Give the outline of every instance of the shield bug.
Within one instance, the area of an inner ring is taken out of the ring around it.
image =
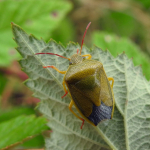
[[[115,100],[114,99],[113,89],[114,79],[111,77],[107,77],[105,71],[101,62],[95,60],[91,60],[91,55],[89,54],[85,55],[81,55],[82,47],[84,42],[84,38],[89,27],[91,23],[91,21],[87,26],[82,39],[81,48],[80,53],[78,49],[76,54],[72,55],[71,58],[67,58],[57,54],[51,53],[36,53],[36,55],[41,54],[47,54],[59,56],[69,60],[69,66],[67,70],[68,71],[61,71],[54,66],[43,66],[43,68],[52,68],[64,75],[63,85],[65,93],[62,97],[66,96],[69,92],[71,96],[71,101],[69,105],[69,110],[78,118],[82,121],[81,130],[82,128],[85,120],[94,126],[97,126],[99,122],[100,122],[107,119],[111,119],[113,116]],[[81,116],[78,116],[72,109],[73,104],[74,105]]]

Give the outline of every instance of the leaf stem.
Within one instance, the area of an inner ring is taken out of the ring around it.
[[[99,134],[100,134],[103,139],[113,150],[117,150],[115,146],[114,148],[113,142],[112,144],[109,139],[105,136],[104,135],[102,131],[97,127],[94,127]]]

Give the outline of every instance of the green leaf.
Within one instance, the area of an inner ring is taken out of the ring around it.
[[[1,96],[7,83],[7,79],[6,76],[4,76],[1,72],[0,77],[0,96]]]
[[[52,40],[46,43],[42,40],[37,40],[34,36],[26,34],[19,26],[13,24],[12,28],[18,47],[17,49],[23,58],[20,63],[24,71],[28,74],[30,79],[27,80],[25,84],[34,92],[34,96],[42,99],[38,106],[40,110],[50,121],[47,125],[52,128],[53,132],[50,139],[46,139],[46,148],[49,149],[73,150],[78,149],[100,150],[103,148],[117,150],[131,150],[136,149],[145,150],[150,146],[149,141],[150,130],[149,127],[150,119],[149,121],[150,111],[150,85],[145,78],[144,78],[140,67],[134,67],[131,59],[130,61],[124,53],[114,58],[112,57],[108,51],[103,51],[99,48],[95,46],[91,54],[93,59],[97,60],[103,63],[106,73],[108,77],[113,77],[115,81],[113,90],[115,98],[115,106],[114,116],[112,120],[105,121],[101,123],[96,127],[86,122],[82,130],[80,128],[82,122],[78,119],[69,111],[68,106],[71,100],[69,94],[62,99],[61,96],[64,95],[63,85],[62,87],[63,75],[50,68],[45,69],[41,66],[53,65],[62,70],[67,70],[68,64],[68,60],[51,55],[34,55],[38,52],[47,52],[56,53],[68,57],[75,53],[80,46],[71,42],[67,46],[66,48]],[[85,54],[91,53],[84,45],[82,53]],[[73,110],[77,113],[76,109]]]
[[[103,49],[108,49],[111,53],[112,55],[116,57],[119,53],[125,52],[129,58],[133,58],[134,65],[138,65],[142,64],[143,73],[144,73],[147,79],[150,79],[150,70],[148,69],[146,69],[150,67],[150,61],[148,57],[141,51],[139,47],[126,38],[120,38],[113,34],[112,34],[105,32],[94,32],[92,38],[92,43],[93,43],[98,46],[102,48]]]
[[[16,108],[4,110],[2,110],[4,109],[0,110],[0,122],[6,121],[13,118],[24,114],[28,115],[35,114],[35,112],[32,108],[24,107],[16,107]]]
[[[127,14],[126,10],[121,10],[123,11],[109,11],[106,13],[105,14],[102,18],[99,23],[101,28],[105,31],[112,32],[112,33],[114,32],[122,36],[130,37],[134,37],[138,35],[139,36],[140,34],[140,38],[141,37],[144,31],[145,31],[143,27],[143,26],[140,25],[138,21],[134,18],[131,10],[130,9],[128,13]]]
[[[11,119],[11,120],[0,123],[0,148],[3,148],[11,146],[12,144],[21,143],[25,141],[26,140],[30,139],[39,134],[43,131],[47,129],[46,124],[46,119],[41,117],[37,118],[33,115],[31,116],[21,116]]]
[[[39,135],[35,137],[30,140],[26,141],[22,144],[21,143],[20,147],[23,147],[27,149],[32,149],[30,148],[37,149],[35,148],[39,149],[37,148],[43,148],[45,144],[44,138],[42,134]]]
[[[54,31],[59,25],[59,24],[65,16],[71,9],[72,7],[71,3],[70,3],[66,1],[56,0],[58,1],[50,0],[18,0],[20,1],[14,0],[3,0],[1,1],[0,2],[0,19],[1,17],[0,24],[0,64],[1,66],[5,66],[10,65],[11,61],[15,59],[20,57],[19,54],[14,51],[13,47],[15,47],[15,43],[13,43],[11,38],[12,32],[11,34],[10,24],[11,22],[15,22],[20,25],[24,27],[29,33],[31,32],[35,34],[36,36],[41,37],[43,34],[43,38],[47,40],[50,36],[53,30]]]
[[[52,39],[56,39],[54,40],[58,42],[60,41],[62,44],[66,45],[68,42],[69,41],[73,41],[75,38],[75,30],[73,25],[70,19],[67,18],[63,19],[63,20],[58,27],[58,28],[53,31],[51,37]]]
[[[147,0],[141,0],[143,1],[139,0],[134,0],[134,1],[139,3],[139,4],[143,5],[142,8],[144,5],[144,9],[145,7],[148,11],[149,10],[150,4],[150,2]]]
[[[32,115],[36,113],[36,112],[33,108],[25,107],[16,107],[16,108],[4,110],[2,110],[4,109],[0,110],[0,123],[1,123],[10,119],[17,117],[21,115]],[[44,143],[44,139],[42,135],[41,134],[35,137],[31,137],[33,138],[29,140],[31,141],[26,141],[28,138],[26,139],[22,146],[28,148],[35,147],[33,148],[38,147],[43,147]]]

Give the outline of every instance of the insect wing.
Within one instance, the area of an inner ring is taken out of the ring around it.
[[[113,104],[113,96],[110,84],[107,77],[105,72],[104,69],[101,69],[100,72],[100,79],[101,87],[100,96],[100,100],[107,106],[112,106]]]
[[[110,84],[108,80],[105,72],[101,63],[93,60],[88,60],[80,64],[80,68],[78,69],[77,65],[75,66],[69,67],[73,70],[69,71],[73,74],[66,75],[66,83],[68,87],[70,93],[74,102],[76,107],[80,110],[83,115],[96,125],[101,121],[106,119],[110,119],[111,117],[113,101]]]
[[[80,90],[78,90],[75,86],[70,84],[68,87],[71,94],[71,95],[76,107],[80,110],[82,114],[86,117],[90,116],[90,115],[92,112],[93,104],[90,100],[89,98],[84,95],[83,94]]]

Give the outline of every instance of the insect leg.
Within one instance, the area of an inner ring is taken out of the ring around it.
[[[65,85],[66,84],[64,80],[62,84],[63,84],[63,86],[65,93],[61,98],[64,98],[68,93],[68,92]]]
[[[62,74],[65,74],[67,72],[65,71],[61,71],[54,66],[43,66],[43,68],[52,68],[58,72]]]
[[[77,55],[79,53],[79,49],[77,49]]]
[[[73,100],[72,99],[69,105],[69,110],[78,118],[82,121],[81,130],[84,124],[84,119],[78,116],[72,109],[73,104]]]
[[[113,106],[111,116],[111,120],[113,117],[114,109],[115,103],[115,99],[113,97]]]
[[[87,60],[88,59],[91,59],[92,56],[89,54],[85,54],[87,55],[82,55],[82,57],[84,57],[88,56]]]
[[[111,115],[111,120],[113,118],[114,108],[115,104],[115,100],[113,100],[113,107]]]
[[[114,80],[114,78],[110,77],[107,78],[109,79],[107,80],[112,81],[111,88],[113,88]]]

